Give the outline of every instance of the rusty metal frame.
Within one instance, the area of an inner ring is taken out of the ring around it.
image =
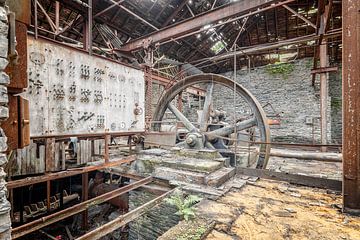
[[[41,218],[41,219],[36,220],[13,229],[11,234],[13,239],[15,239],[30,233],[38,230],[44,227],[74,215],[82,212],[93,206],[103,203],[121,195],[128,192],[138,188],[152,182],[154,178],[148,177],[141,180],[135,182],[128,185],[112,191],[91,199],[87,200],[75,205],[55,213]]]
[[[51,138],[60,139],[68,139],[72,137],[76,137],[80,139],[87,138],[85,139],[96,138],[103,138],[107,135],[116,136],[116,137],[125,136],[129,136],[133,135],[142,134],[145,132],[143,131],[134,131],[132,132],[108,132],[94,133],[74,134],[63,134],[45,135],[35,136],[31,136],[31,139],[36,140]]]
[[[342,21],[344,32],[343,37],[342,78],[343,100],[343,187],[343,210],[346,212],[351,212],[360,214],[360,97],[360,54],[359,56],[360,49],[360,12],[360,1],[354,1],[346,0],[342,2],[343,19]]]
[[[254,0],[250,1],[240,1],[226,5],[204,13],[192,18],[185,20],[181,22],[159,30],[146,36],[131,41],[123,46],[122,50],[127,51],[133,51],[141,49],[145,45],[150,43],[157,44],[169,40],[174,39],[186,37],[188,33],[195,34],[193,31],[200,29],[207,25],[224,19],[233,17],[237,15],[245,15],[239,17],[241,18],[248,14],[254,15],[258,11],[258,9],[262,10],[270,8],[274,8],[294,1],[294,0],[277,1],[273,0],[269,1],[265,0]],[[223,24],[229,23],[226,20]]]
[[[35,184],[50,181],[81,174],[103,169],[120,165],[120,164],[129,163],[135,160],[135,156],[130,156],[125,158],[111,161],[99,165],[83,167],[84,168],[76,168],[56,173],[51,173],[40,176],[32,177],[7,182],[7,189],[12,189]]]
[[[56,25],[51,18],[47,13],[43,6],[40,4],[38,0],[35,0],[35,1],[37,5],[43,13],[45,16],[53,32],[55,33],[57,32],[56,27]]]
[[[95,18],[99,16],[104,14],[106,12],[110,10],[120,4],[126,0],[119,0],[119,1],[114,3],[105,9],[95,14],[94,17]]]
[[[289,11],[302,20],[309,25],[315,29],[317,29],[316,25],[310,21],[302,15],[291,8],[285,4],[282,6]]]
[[[93,230],[78,238],[75,239],[78,240],[94,240],[99,239],[116,230],[127,224],[132,221],[141,216],[151,209],[152,208],[159,204],[168,196],[172,193],[173,193],[174,189],[173,189],[148,202],[125,214],[120,216],[117,218],[105,224],[100,227]]]

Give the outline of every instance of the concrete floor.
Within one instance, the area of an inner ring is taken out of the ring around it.
[[[356,240],[360,239],[360,218],[347,215],[341,213],[339,208],[342,200],[341,195],[318,189],[294,186],[286,183],[274,181],[260,180],[250,184],[249,183],[239,190],[232,190],[216,201],[207,200],[199,205],[198,212],[199,216],[207,218],[209,217],[214,219],[216,223],[215,227],[206,238],[207,240],[246,239],[260,240],[267,239],[341,239]]]

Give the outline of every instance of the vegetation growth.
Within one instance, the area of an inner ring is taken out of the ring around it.
[[[269,74],[276,75],[280,75],[285,79],[287,79],[290,73],[294,71],[294,64],[290,63],[285,63],[277,62],[273,64],[267,66],[266,69]]]
[[[188,195],[185,197],[183,192],[179,190],[175,191],[173,195],[165,200],[167,203],[176,207],[178,211],[175,213],[178,215],[186,221],[187,221],[195,217],[195,213],[196,209],[195,204],[201,201],[201,197],[194,195]]]

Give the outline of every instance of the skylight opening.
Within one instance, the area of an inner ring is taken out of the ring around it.
[[[216,54],[220,53],[224,48],[225,50],[225,48],[227,44],[225,42],[221,41],[217,41],[211,48],[212,51]]]

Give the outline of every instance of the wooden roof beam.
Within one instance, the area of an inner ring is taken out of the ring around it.
[[[285,8],[296,16],[302,20],[310,26],[314,28],[315,29],[317,29],[316,25],[310,21],[302,15],[291,8],[285,4],[282,6]]]
[[[184,7],[186,4],[188,0],[183,0],[179,5],[173,12],[166,20],[162,25],[162,27],[166,27],[177,15]]]

